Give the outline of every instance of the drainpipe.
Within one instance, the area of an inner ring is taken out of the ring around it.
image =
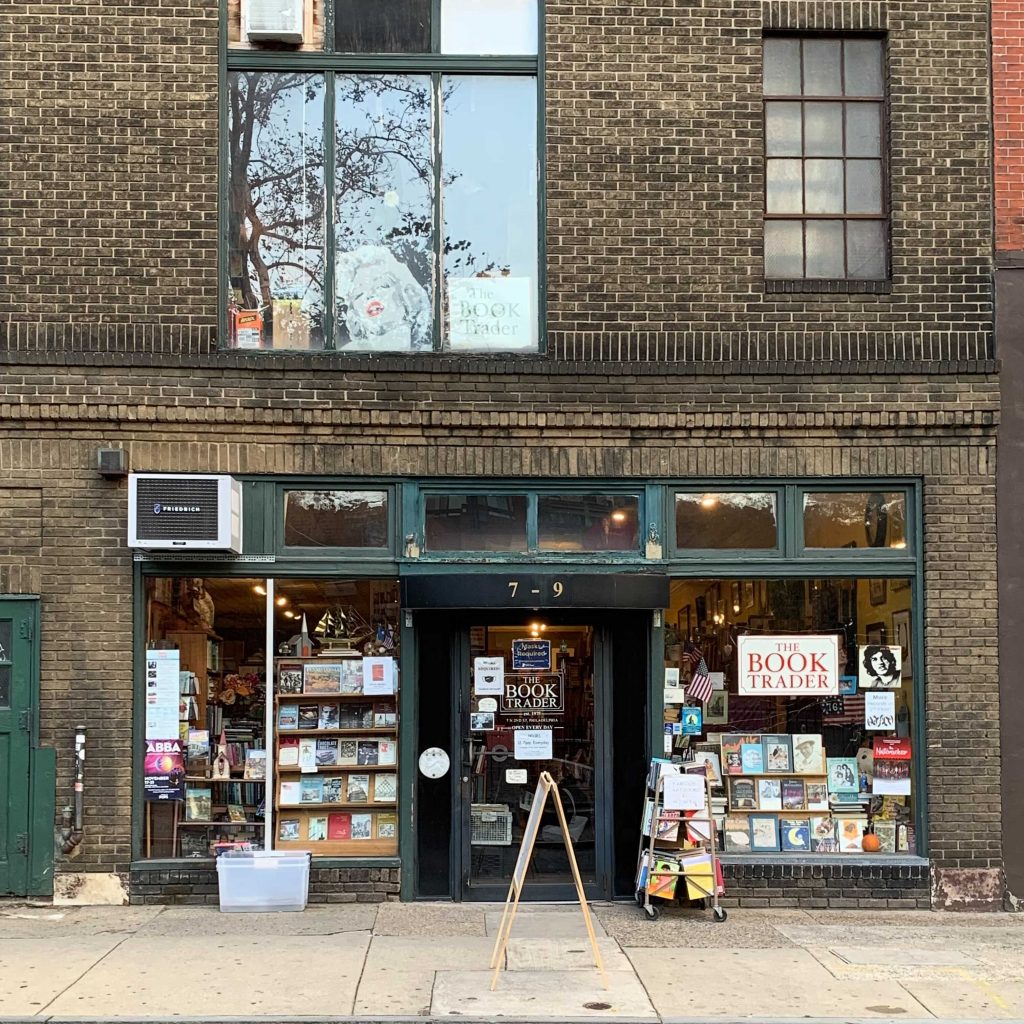
[[[84,839],[83,818],[84,770],[86,734],[84,726],[80,726],[76,729],[75,742],[74,795],[73,800],[74,804],[73,815],[71,805],[65,806],[62,814],[61,847],[63,854],[70,854]]]

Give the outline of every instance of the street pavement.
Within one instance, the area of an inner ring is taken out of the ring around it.
[[[521,906],[494,992],[488,967],[501,914],[501,906],[430,903],[311,907],[301,914],[224,914],[206,907],[52,907],[0,902],[0,1020],[219,1021],[395,1022],[399,1020],[536,1021],[608,1020],[654,1022],[868,1020],[1024,1021],[1024,915],[865,911],[733,910],[722,924],[699,912],[669,909],[652,922],[633,904],[594,905],[594,920],[609,985],[602,987],[578,906]]]

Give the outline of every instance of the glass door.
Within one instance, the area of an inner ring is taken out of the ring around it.
[[[590,894],[603,897],[606,832],[604,808],[602,708],[597,633],[589,624],[557,625],[537,621],[520,625],[497,624],[471,625],[462,704],[463,898],[504,900],[540,773],[549,772],[558,784],[582,878]],[[528,872],[523,899],[572,899],[575,895],[570,867],[554,806],[549,799]]]

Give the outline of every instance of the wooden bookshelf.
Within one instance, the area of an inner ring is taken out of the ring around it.
[[[363,734],[372,733],[376,735],[397,735],[397,726],[379,727],[367,727],[340,729],[283,729],[276,729],[276,735],[278,739],[285,738],[323,737],[336,736],[351,736],[355,737]]]
[[[279,811],[286,812],[305,810],[326,810],[371,812],[376,809],[386,811],[395,809],[398,803],[394,801],[373,801],[369,802],[360,802],[348,803],[328,802],[313,803],[307,802],[300,804],[279,804]]]
[[[277,773],[312,775],[316,774],[325,775],[337,775],[345,773],[353,773],[357,774],[368,772],[383,771],[397,773],[397,768],[396,764],[371,765],[345,764],[347,765],[320,765],[313,771],[290,765],[277,767]]]

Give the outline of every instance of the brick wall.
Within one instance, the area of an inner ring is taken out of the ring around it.
[[[547,2],[546,64],[549,353],[563,359],[725,361],[885,359],[979,359],[991,354],[988,4],[983,0],[928,4],[915,0],[808,2],[723,0],[677,5]],[[0,37],[11,71],[0,83],[0,101],[17,116],[0,120],[0,141],[15,157],[9,186],[0,192],[0,345],[57,355],[70,349],[203,353],[216,344],[217,1],[193,0],[170,8],[151,0],[75,9],[74,31],[68,31],[68,7],[15,3]],[[761,278],[763,159],[760,48],[764,30],[887,31],[891,98],[893,289],[884,295],[770,295]]]
[[[1024,0],[994,0],[992,7],[993,125],[995,144],[995,179],[996,247],[1001,252],[1024,252],[1024,149],[1020,143],[1024,126]]]

